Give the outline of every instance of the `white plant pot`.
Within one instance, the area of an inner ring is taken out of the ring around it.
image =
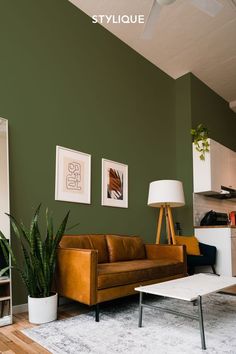
[[[42,298],[35,298],[28,296],[28,304],[29,322],[35,324],[40,324],[49,322],[53,321],[57,319],[57,303],[58,295],[57,293],[53,295],[48,297]]]

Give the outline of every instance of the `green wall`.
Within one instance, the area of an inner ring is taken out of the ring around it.
[[[186,204],[183,208],[176,209],[176,220],[180,221],[184,235],[193,234],[193,202],[192,198],[193,188],[192,146],[190,133],[190,129],[197,126],[199,123],[203,123],[209,130],[209,137],[236,151],[235,126],[236,128],[236,114],[229,108],[229,104],[206,85],[197,78],[193,74],[189,73],[180,78],[175,81],[175,106],[176,128],[176,174],[177,178],[183,181],[185,194]]]
[[[235,137],[236,119],[236,114],[229,107],[229,103],[224,100],[223,98],[218,95],[206,85],[193,75],[191,75],[191,106],[192,126],[195,127],[200,123],[203,123],[209,130],[209,136],[213,139],[226,146],[231,149],[236,151],[236,141]]]
[[[89,18],[66,0],[9,0],[0,2],[0,41],[1,45],[0,68],[0,116],[9,120],[10,140],[10,172],[11,214],[28,223],[35,207],[41,202],[53,211],[56,223],[64,216],[67,210],[71,210],[70,223],[81,222],[75,233],[103,233],[139,234],[147,241],[155,241],[157,209],[147,208],[148,183],[153,180],[165,178],[175,178],[174,81],[99,25],[94,25]],[[62,146],[92,154],[92,201],[90,205],[54,201],[55,157],[56,145]],[[101,207],[101,157],[128,164],[129,168],[129,209],[105,207]],[[26,302],[26,294],[18,276],[14,275],[13,282],[14,305]]]
[[[176,157],[175,161],[176,165],[176,178],[183,182],[185,197],[185,206],[180,208],[175,208],[175,219],[180,222],[184,235],[192,235],[193,231],[193,205],[192,196],[193,186],[192,163],[192,153],[191,148],[192,142],[190,133],[191,125],[191,92],[190,88],[191,82],[191,75],[187,74],[175,81],[175,123],[176,145]]]
[[[28,223],[35,208],[41,202],[53,211],[56,224],[64,216],[67,210],[71,210],[70,224],[81,222],[75,233],[101,233],[140,234],[148,243],[155,240],[157,210],[146,207],[149,181],[159,179],[177,178],[183,181],[187,206],[175,210],[175,221],[180,221],[185,235],[192,233],[192,160],[190,128],[200,122],[209,126],[211,137],[234,149],[234,124],[235,114],[228,110],[226,102],[190,73],[175,81],[100,26],[91,23],[91,19],[80,11],[66,0],[9,0],[0,2],[0,41],[1,45],[0,68],[0,116],[9,119],[10,139],[10,172],[11,214]],[[54,201],[55,155],[56,145],[63,146],[92,154],[92,204],[88,205]],[[102,207],[100,199],[101,193],[101,161],[102,157],[129,164],[129,209]],[[26,302],[26,294],[18,276],[14,273],[13,284],[14,305]],[[18,250],[13,239],[13,246],[18,255]]]

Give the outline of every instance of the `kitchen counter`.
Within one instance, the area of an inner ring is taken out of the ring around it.
[[[194,229],[205,228],[230,228],[235,229],[236,227],[236,226],[226,225],[216,225],[214,226],[194,226]]]
[[[200,242],[214,246],[217,248],[216,266],[216,270],[217,274],[221,275],[230,276],[236,276],[236,226],[231,227],[230,225],[220,225],[218,226],[205,226],[195,227],[194,233],[197,238]]]

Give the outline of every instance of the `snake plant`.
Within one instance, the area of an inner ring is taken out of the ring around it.
[[[56,263],[56,251],[60,241],[65,231],[69,215],[69,211],[66,215],[59,227],[56,233],[54,233],[53,220],[51,216],[50,217],[47,209],[46,212],[46,234],[43,238],[39,226],[39,214],[41,205],[39,205],[33,216],[29,229],[26,229],[23,223],[18,223],[14,217],[8,214],[10,221],[13,233],[17,240],[23,256],[23,266],[19,265],[12,249],[3,233],[0,230],[1,247],[6,258],[9,252],[11,259],[12,268],[18,271],[27,289],[29,296],[37,298],[43,297],[47,297],[51,295],[52,286]],[[0,273],[1,276],[9,267],[5,267]]]

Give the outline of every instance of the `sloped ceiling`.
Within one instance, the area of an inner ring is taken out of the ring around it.
[[[162,7],[157,23],[156,28],[151,39],[147,40],[140,38],[144,28],[144,24],[121,24],[105,23],[103,26],[166,73],[175,79],[189,72],[191,72],[210,87],[217,93],[229,102],[236,100],[236,8],[234,5],[235,0],[218,0],[223,4],[223,9],[214,17],[209,16],[193,6],[189,0],[176,0],[172,5]],[[90,16],[102,14],[109,15],[122,15],[143,14],[147,18],[152,6],[153,0],[68,0]]]

